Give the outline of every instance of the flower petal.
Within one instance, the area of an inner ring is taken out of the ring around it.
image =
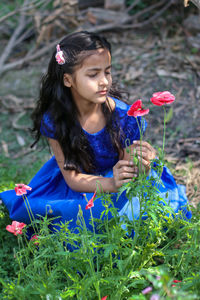
[[[12,221],[12,223],[13,224],[9,225],[6,226],[6,230],[12,233],[16,236],[17,234],[21,234],[23,233],[22,230],[26,225],[27,224],[16,221]]]
[[[31,192],[32,188],[27,185],[24,185],[24,187],[26,190],[30,190]]]
[[[93,204],[94,199],[96,196],[96,191],[95,191],[92,197],[88,202],[85,208],[86,209],[90,209],[88,208],[94,207],[94,202]]]
[[[169,104],[173,102],[175,100],[175,96],[169,92],[167,91],[163,91],[165,92],[159,92],[153,93],[153,96],[150,100],[154,105],[161,106],[165,104]]]
[[[24,194],[27,194],[27,191],[25,190],[32,190],[32,188],[27,185],[20,183],[21,184],[16,184],[15,191],[17,196],[20,196]]]
[[[89,200],[85,208],[86,209],[90,209],[88,208],[94,207],[93,198]]]
[[[150,293],[152,291],[152,287],[148,286],[150,287],[145,288],[142,292],[143,295]]]
[[[134,118],[135,117],[147,115],[149,113],[149,109],[142,109],[144,110],[139,110],[133,113]]]
[[[142,108],[142,102],[140,99],[138,100],[132,104],[130,108],[127,113],[129,117],[130,116],[134,116],[134,112],[137,111]]]
[[[6,230],[12,233],[16,232],[15,231],[15,230],[12,225],[7,225],[6,228]]]

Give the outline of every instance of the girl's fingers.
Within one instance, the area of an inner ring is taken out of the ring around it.
[[[136,146],[140,146],[145,147],[149,149],[153,148],[152,147],[148,142],[144,141],[143,141],[137,140],[139,141],[135,141],[132,143]]]
[[[154,148],[147,142],[143,141],[135,141],[132,143],[136,146],[134,147],[139,149],[143,148],[147,149],[147,150],[152,152],[156,152]]]
[[[135,150],[137,154],[145,158],[151,160],[149,159],[154,159],[156,155],[156,153],[154,149],[150,149],[145,147],[140,148],[142,147],[136,147]]]
[[[136,167],[129,167],[125,166],[121,168],[120,167],[119,171],[122,172],[132,173],[137,172],[138,168]]]
[[[150,161],[144,159],[138,156],[139,161],[140,161],[147,171],[148,170],[150,169]]]
[[[124,167],[133,167],[133,165],[134,165],[132,161],[120,160],[119,160],[114,167],[119,168],[117,169]]]
[[[120,187],[125,183],[127,183],[136,178],[137,178],[138,175],[137,174],[133,174],[130,178],[124,178],[120,180],[117,181],[118,188],[119,187]]]
[[[149,159],[153,159],[151,157],[153,156],[151,155],[153,154],[149,153],[143,149],[142,148],[142,152],[139,148],[139,150],[137,149],[135,154],[139,157],[141,157],[147,160]]]
[[[137,177],[138,176],[133,176],[133,178],[129,179],[125,179],[121,181],[121,186],[125,183],[127,183],[131,181],[132,179]]]
[[[124,173],[120,173],[118,177],[120,180],[127,179],[129,178],[130,179],[134,176],[135,176],[136,173],[130,172],[132,173],[128,172],[130,173],[122,172]]]
[[[134,165],[132,161],[128,162],[130,161],[120,160],[122,161],[118,161],[116,165],[113,168],[113,177],[115,182],[115,186],[118,188],[122,186],[123,184],[131,181],[132,179],[137,177],[138,175],[138,168],[134,166]]]

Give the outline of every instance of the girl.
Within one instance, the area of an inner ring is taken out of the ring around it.
[[[125,142],[127,138],[133,142],[131,148],[140,151],[141,161],[146,171],[150,171],[150,161],[155,158],[155,150],[146,142],[142,142],[142,152],[140,146],[140,131],[137,124],[141,126],[144,132],[146,124],[141,124],[141,118],[138,116],[138,124],[134,117],[127,117],[129,106],[120,100],[121,94],[112,86],[111,65],[111,47],[108,41],[104,38],[92,33],[81,31],[66,36],[57,47],[50,60],[47,74],[43,77],[39,100],[32,116],[34,124],[33,129],[37,143],[41,135],[46,136],[54,153],[53,157],[42,167],[29,184],[33,191],[28,191],[28,199],[34,216],[49,214],[53,216],[58,216],[61,222],[70,221],[69,228],[75,228],[80,204],[86,224],[89,228],[90,211],[85,209],[86,203],[84,192],[89,200],[97,188],[97,182],[104,192],[112,193],[112,201],[120,214],[129,213],[128,201],[124,192],[116,202],[118,188],[138,175],[138,169],[133,163],[129,161],[129,157],[125,150]],[[160,192],[164,194],[168,191],[168,199],[176,212],[184,206],[187,202],[185,194],[181,187],[177,186],[169,170],[165,166],[162,176],[163,186]],[[12,219],[26,223],[30,222],[22,197],[16,196],[14,191],[6,191],[0,195],[8,209]],[[92,212],[94,218],[100,218],[102,211],[105,209],[101,202],[101,198],[96,198]],[[133,199],[135,218],[138,214],[135,199]],[[191,215],[187,213],[188,219]]]

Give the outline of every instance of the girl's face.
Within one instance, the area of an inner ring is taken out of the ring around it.
[[[80,66],[76,69],[73,75],[67,74],[64,75],[64,84],[71,89],[72,96],[78,107],[94,103],[96,104],[100,104],[105,102],[110,88],[112,84],[111,69],[111,57],[110,52],[106,49],[100,48],[95,51],[90,56],[86,57]]]

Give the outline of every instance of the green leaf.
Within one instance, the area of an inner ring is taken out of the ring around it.
[[[106,245],[104,246],[105,248],[104,256],[106,259],[109,255],[109,254],[113,252],[113,250],[118,249],[117,246],[118,245],[111,244],[110,245]]]
[[[173,109],[171,106],[168,112],[167,111],[165,122],[168,123],[172,120],[173,116]]]

